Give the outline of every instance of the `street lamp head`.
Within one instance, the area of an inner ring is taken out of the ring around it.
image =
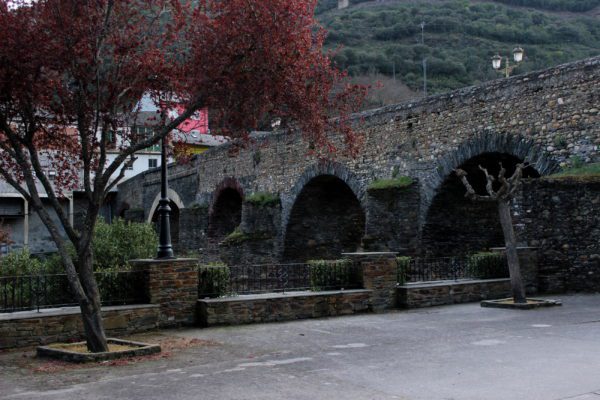
[[[492,57],[492,64],[493,68],[497,70],[500,69],[502,60],[502,57],[499,55],[494,55],[496,56]]]
[[[518,63],[522,61],[523,59],[524,54],[524,50],[520,47],[516,47],[513,51],[514,61]]]

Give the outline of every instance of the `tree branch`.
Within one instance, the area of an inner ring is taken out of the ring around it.
[[[486,202],[493,202],[497,200],[490,196],[484,196],[478,195],[469,182],[467,178],[467,172],[461,169],[457,169],[453,171],[458,176],[465,187],[467,191],[464,196],[472,200]]]
[[[31,163],[37,177],[44,188],[49,200],[69,238],[75,244],[79,238],[78,234],[74,229],[70,222],[68,215],[66,215],[62,206],[58,200],[53,187],[47,178],[44,172],[39,159],[38,150],[33,144],[27,146]]]
[[[483,171],[485,173],[486,179],[486,190],[490,197],[497,198],[497,194],[494,192],[493,187],[494,180],[495,180],[493,176],[489,175],[488,171],[480,165],[479,164],[479,169]]]
[[[191,116],[195,112],[202,107],[204,103],[203,99],[196,99],[175,119],[166,125],[155,130],[155,134],[148,138],[130,146],[130,147],[121,151],[121,152],[106,169],[103,175],[104,182],[108,182],[110,178],[127,158],[137,152],[155,144],[168,135],[171,131],[175,129]]]

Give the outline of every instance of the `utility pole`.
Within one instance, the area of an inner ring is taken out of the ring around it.
[[[425,57],[423,60],[423,87],[424,97],[427,97],[427,60]]]
[[[422,63],[423,71],[423,89],[424,97],[427,97],[427,58],[423,57]],[[424,45],[424,33],[426,24],[423,20],[420,25],[421,29],[421,44]]]

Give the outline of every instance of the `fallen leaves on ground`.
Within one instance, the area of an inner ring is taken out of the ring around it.
[[[144,362],[148,362],[168,358],[183,350],[193,348],[211,346],[219,346],[218,342],[207,340],[186,338],[169,336],[155,337],[145,337],[143,341],[160,344],[162,351],[156,354],[103,361],[78,364],[57,360],[38,359],[34,356],[29,359],[30,362],[25,366],[35,373],[52,373],[93,367],[116,366],[124,366]]]

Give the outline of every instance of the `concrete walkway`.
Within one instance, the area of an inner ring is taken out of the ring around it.
[[[215,345],[195,347],[175,352],[171,357],[124,366],[93,366],[51,373],[34,371],[18,362],[19,358],[29,359],[27,354],[11,352],[0,355],[0,399],[158,399],[162,400],[257,399],[391,399],[556,400],[561,399],[600,400],[600,295],[556,296],[564,303],[563,307],[526,311],[484,309],[475,304],[449,306],[376,315],[368,315],[238,327],[167,331],[162,334],[216,341]]]

